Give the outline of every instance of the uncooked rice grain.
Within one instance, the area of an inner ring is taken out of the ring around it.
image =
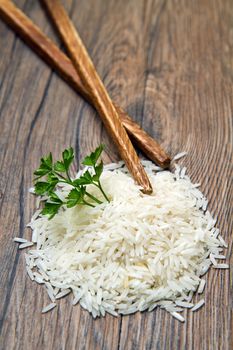
[[[32,271],[29,266],[26,266],[26,270],[29,276],[32,281],[34,280],[34,276]]]
[[[218,238],[222,246],[224,246],[226,249],[228,246],[226,242],[225,242],[221,235],[218,235]]]
[[[49,297],[54,304],[55,301],[55,297],[53,293],[53,290],[52,289],[47,287],[46,289]]]
[[[174,303],[176,303],[176,305],[186,308],[191,308],[195,305],[192,303],[187,302],[183,301],[180,301],[178,300]]]
[[[56,299],[59,299],[69,294],[71,291],[70,289],[67,289],[62,291],[56,295]]]
[[[185,152],[181,152],[177,154],[173,157],[173,160],[177,161],[178,160],[187,155],[188,153],[184,151]]]
[[[25,242],[27,243],[23,243],[18,246],[18,249],[23,249],[28,247],[33,246],[34,243],[32,242]]]
[[[178,320],[182,322],[186,321],[185,320],[183,316],[176,312],[171,312],[171,315],[177,319]]]
[[[36,188],[32,187],[30,188],[29,188],[28,192],[32,194],[35,194],[35,189]]]
[[[229,269],[229,265],[227,264],[218,264],[214,266],[214,268],[219,269]]]
[[[203,279],[202,279],[199,285],[197,292],[198,294],[202,294],[204,290],[206,283],[207,282]]]
[[[226,256],[224,255],[218,254],[220,255],[214,255],[214,258],[217,259],[225,260],[226,258]]]
[[[214,255],[211,253],[210,255],[210,259],[213,265],[216,266],[218,265]]]
[[[42,309],[42,313],[45,313],[51,310],[57,306],[57,304],[55,303],[51,303]]]
[[[201,308],[204,304],[205,303],[204,299],[202,299],[190,310],[192,311],[196,311]]]
[[[16,237],[12,240],[14,240],[14,242],[19,243],[26,243],[29,241],[25,239],[20,237]]]

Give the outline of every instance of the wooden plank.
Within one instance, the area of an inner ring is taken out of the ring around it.
[[[65,146],[76,145],[77,161],[102,141],[107,147],[105,162],[119,158],[96,113],[27,48],[4,24],[0,22],[0,92],[1,144],[0,161],[1,165],[0,188],[1,206],[0,295],[1,299],[0,308],[0,349],[144,349],[219,349],[230,350],[233,346],[231,338],[232,322],[232,273],[211,271],[206,275],[207,285],[205,294],[206,306],[196,313],[184,313],[187,320],[185,324],[181,324],[162,310],[116,318],[109,316],[94,321],[89,314],[78,306],[72,307],[70,297],[59,302],[59,306],[49,314],[41,315],[40,311],[49,301],[43,288],[31,282],[25,274],[25,265],[23,252],[18,253],[11,239],[18,234],[30,239],[30,231],[23,229],[34,210],[34,199],[28,195],[27,189],[32,184],[32,172],[38,164],[40,156],[52,150],[57,157]],[[233,57],[232,33],[233,19],[232,2],[228,0],[169,1],[151,0],[147,1],[131,0],[127,1],[99,0],[63,1],[73,19],[112,98],[159,140],[172,155],[186,149],[190,155],[179,162],[186,166],[194,182],[202,182],[201,188],[210,201],[210,209],[218,218],[218,225],[229,244],[227,253],[232,267],[232,180],[232,163]],[[17,4],[49,35],[58,42],[54,33],[38,2],[18,0]]]
[[[232,242],[232,224],[229,219],[230,192],[231,162],[230,143],[232,139],[229,129],[232,116],[232,85],[230,86],[229,72],[233,73],[232,58],[229,62],[229,51],[233,52],[226,29],[230,27],[230,12],[228,6],[222,6],[221,2],[197,1],[192,3],[180,2],[175,6],[170,2],[164,5],[157,15],[155,9],[156,3],[152,1],[147,10],[151,15],[148,56],[147,77],[145,86],[144,113],[143,127],[152,130],[158,139],[162,138],[166,142],[166,146],[172,153],[176,150],[185,150],[189,152],[189,156],[180,162],[186,166],[194,181],[202,183],[201,189],[206,194],[210,201],[210,207],[213,213],[219,217],[218,224],[226,238],[228,235],[228,242]],[[130,349],[134,348],[145,349],[227,349],[231,347],[229,342],[231,329],[232,305],[228,295],[230,286],[229,273],[217,273],[213,269],[207,276],[207,285],[205,297],[206,307],[193,315],[185,314],[185,318],[189,321],[184,325],[178,324],[162,311],[156,311],[156,315],[129,317],[123,318],[121,336],[120,349]],[[132,329],[135,337],[129,336]],[[230,258],[231,247],[228,252]]]

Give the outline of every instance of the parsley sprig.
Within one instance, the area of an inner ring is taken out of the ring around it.
[[[74,152],[72,147],[63,151],[62,156],[62,160],[53,162],[53,158],[51,153],[46,157],[41,158],[40,167],[34,172],[35,178],[35,193],[38,195],[46,195],[48,198],[41,213],[48,216],[50,219],[54,217],[62,206],[66,206],[70,208],[76,205],[85,205],[93,207],[104,202],[87,191],[87,185],[95,185],[100,191],[105,199],[109,202],[109,199],[104,191],[100,182],[100,177],[103,171],[103,161],[98,162],[104,147],[101,145],[93,152],[84,158],[81,164],[88,166],[88,168],[78,179],[72,179],[70,175],[70,167],[74,159]],[[55,192],[58,185],[64,183],[73,187],[64,201]]]

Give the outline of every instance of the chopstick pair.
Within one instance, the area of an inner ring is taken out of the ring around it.
[[[95,106],[101,116],[104,123],[117,145],[121,155],[138,184],[142,186],[144,192],[149,193],[151,188],[148,178],[126,133],[125,128],[133,139],[136,144],[141,148],[148,157],[163,167],[167,167],[170,163],[170,159],[157,143],[148,135],[134,122],[130,119],[124,111],[112,103],[76,31],[59,1],[55,0],[45,0],[43,1],[61,36],[72,58],[72,62],[58,49],[56,45],[41,32],[39,28],[34,25],[32,21],[28,18],[9,0],[0,0],[0,16],[47,62],[61,74],[63,78]],[[123,127],[121,121],[123,122],[125,129]]]

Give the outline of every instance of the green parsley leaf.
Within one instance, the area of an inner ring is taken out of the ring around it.
[[[66,168],[64,163],[61,161],[57,161],[54,165],[54,170],[58,172],[66,172]]]
[[[76,189],[72,189],[67,198],[68,199],[67,203],[67,207],[70,208],[78,204],[81,204],[84,196],[85,191],[83,187],[82,186],[79,190],[75,188]]]
[[[61,203],[62,205],[63,202],[58,196],[56,193],[51,191],[49,194],[50,200],[52,202],[57,203]]]
[[[85,157],[82,163],[84,165],[91,166],[95,166],[104,148],[105,147],[101,144],[100,146],[96,148],[96,150],[89,155],[90,156]]]
[[[93,177],[93,181],[97,181],[98,182],[101,175],[103,171],[103,163],[101,160],[100,165],[99,163],[96,167],[95,165],[95,175]]]
[[[41,165],[50,169],[52,168],[52,155],[50,151],[50,154],[46,157],[41,158]]]
[[[89,171],[88,169],[81,177],[73,181],[73,182],[75,185],[76,186],[83,185],[87,185],[92,183],[93,182],[92,180],[92,176]]]
[[[89,184],[85,178],[81,177],[79,178],[74,180],[73,183],[75,187],[79,187],[80,186]]]
[[[58,183],[59,181],[59,180],[58,176],[52,173],[49,173],[47,177],[47,181],[51,183],[51,182],[55,182]]]
[[[52,154],[50,153],[47,157],[41,158],[41,161],[40,166],[34,173],[34,175],[38,176],[38,178],[39,178],[49,173],[52,169]]]
[[[41,195],[45,194],[48,190],[50,186],[50,183],[39,181],[35,184],[35,192],[37,195]]]
[[[41,176],[42,177],[50,172],[50,170],[41,168],[38,168],[35,172],[34,170],[34,175],[38,176],[37,177],[38,180]]]
[[[67,172],[70,166],[73,161],[74,157],[74,151],[72,147],[68,148],[70,149],[65,149],[62,154],[64,167],[65,167],[65,168]]]
[[[46,215],[49,217],[49,220],[53,218],[58,212],[62,204],[63,203],[54,203],[46,202],[44,207],[42,211],[41,210],[41,214]]]

